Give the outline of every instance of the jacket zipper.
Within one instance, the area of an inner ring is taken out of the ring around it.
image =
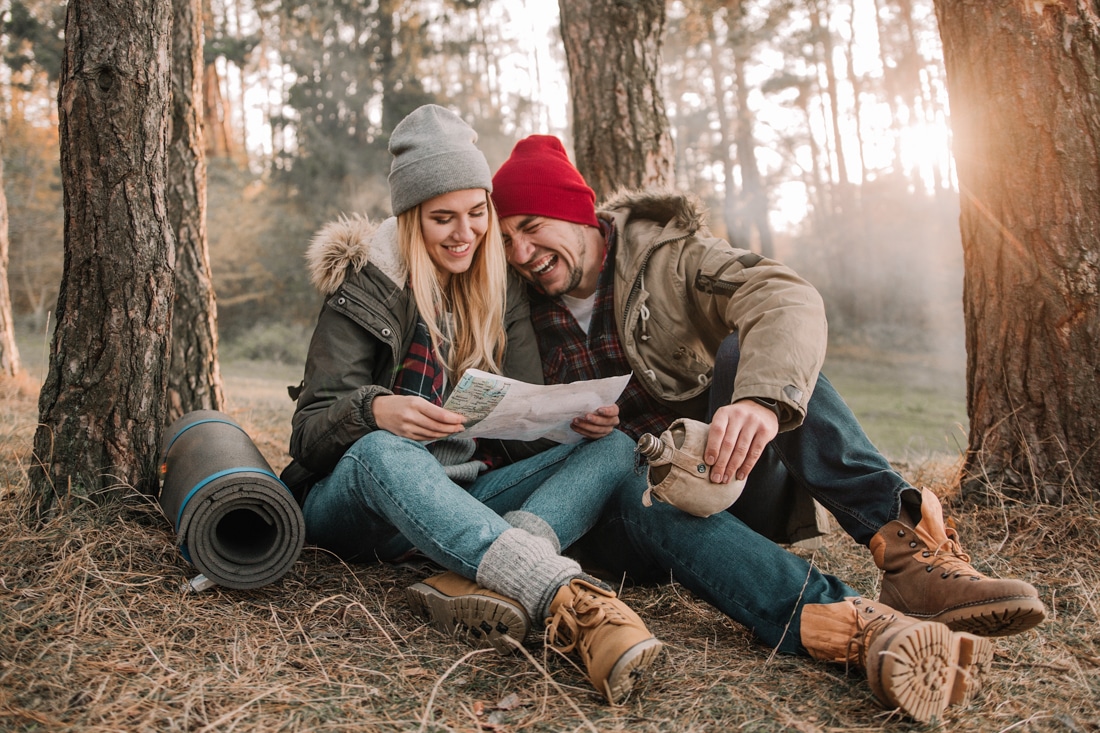
[[[697,272],[694,284],[695,289],[709,295],[716,293],[727,295],[731,295],[742,286],[722,281],[721,279],[727,269],[739,263],[745,268],[753,267],[761,261],[763,257],[751,252],[723,265],[713,276],[705,276]]]
[[[657,249],[664,246],[685,240],[691,236],[691,234],[686,234],[681,236],[662,241],[655,244],[647,251],[640,266],[637,274],[633,282],[625,303],[622,322],[622,332],[625,334],[627,330],[629,314],[633,300],[641,289],[641,282],[650,259]]]

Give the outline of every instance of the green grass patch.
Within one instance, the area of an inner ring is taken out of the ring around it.
[[[892,460],[911,461],[962,453],[966,448],[968,427],[964,362],[962,355],[955,359],[937,358],[929,356],[886,353],[849,347],[831,349],[823,371],[850,407],[877,448]]]

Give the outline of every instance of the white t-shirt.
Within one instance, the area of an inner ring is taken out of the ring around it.
[[[564,304],[572,314],[584,332],[588,335],[595,302],[596,294],[595,292],[586,298],[578,298],[564,294],[561,297]]]

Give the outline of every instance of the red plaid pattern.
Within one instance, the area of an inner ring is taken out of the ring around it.
[[[559,298],[546,296],[530,288],[532,320],[543,363],[544,379],[547,384],[562,383],[623,375],[632,372],[619,337],[613,302],[613,257],[617,236],[614,225],[600,220],[608,244],[598,283],[590,328],[587,336]],[[620,411],[620,429],[636,441],[644,433],[661,434],[679,415],[650,396],[635,374],[617,401]]]
[[[418,320],[413,341],[396,376],[392,391],[396,394],[420,396],[438,406],[442,406],[444,402],[444,371],[432,348],[430,336],[427,326],[422,320]],[[474,439],[477,446],[473,458],[486,464],[490,470],[507,463],[499,449],[498,441],[485,441]]]
[[[432,347],[430,335],[426,324],[418,318],[413,340],[396,376],[393,388],[393,393],[419,396],[439,406],[443,405],[444,377],[444,370],[436,358]]]

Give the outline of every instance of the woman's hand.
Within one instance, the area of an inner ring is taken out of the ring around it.
[[[421,397],[406,395],[379,395],[372,400],[372,409],[375,422],[378,427],[399,436],[419,441],[440,439],[462,431],[466,417],[435,405]]]
[[[619,423],[619,407],[615,404],[598,407],[594,412],[587,413],[572,420],[571,427],[577,433],[587,438],[597,439],[610,433]]]

